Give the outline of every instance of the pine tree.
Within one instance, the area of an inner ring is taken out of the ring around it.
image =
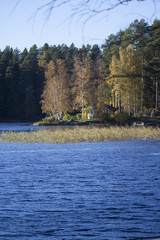
[[[0,63],[0,114],[2,119],[7,119],[10,109],[9,105],[11,102],[9,101],[10,97],[10,91],[7,90],[11,87],[9,83],[7,83],[7,77],[6,75],[10,68],[10,72],[12,67],[13,49],[8,46],[7,46],[1,54]]]
[[[6,118],[8,119],[17,120],[19,117],[19,107],[20,103],[19,98],[19,91],[18,87],[20,72],[19,65],[19,61],[20,51],[17,49],[16,48],[13,52],[12,58],[10,58],[10,63],[6,70],[6,74],[5,79],[6,90],[8,93],[8,95],[6,101],[7,106],[6,111],[7,109],[7,114]]]
[[[39,102],[42,89],[42,80],[40,68],[38,64],[38,55],[39,53],[36,45],[33,45],[30,49],[28,54],[25,50],[25,52],[22,63],[20,65],[20,72],[21,70],[19,88],[21,89],[21,93],[20,97],[21,101],[21,112],[23,118],[31,120],[34,119],[38,116],[41,115],[41,110]]]
[[[159,95],[160,89],[159,91],[160,77],[160,22],[159,20],[155,20],[151,27],[150,32],[150,36],[146,50],[147,54],[146,66],[146,70],[150,79],[150,80],[152,83],[152,87],[154,90],[154,99],[155,97],[154,104],[157,111],[159,108]]]

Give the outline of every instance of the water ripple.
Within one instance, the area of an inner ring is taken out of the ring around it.
[[[160,180],[160,171],[159,150],[160,144],[152,141],[134,141],[132,142],[93,143],[91,144],[51,144],[0,144],[0,225],[0,239],[5,240],[63,240],[87,240],[113,240],[160,235],[160,194],[159,190]]]

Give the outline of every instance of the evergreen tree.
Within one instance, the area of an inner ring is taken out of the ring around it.
[[[149,78],[148,81],[150,81],[150,86],[152,86],[151,88],[153,91],[154,101],[154,105],[157,110],[159,109],[159,95],[160,89],[159,91],[160,77],[160,22],[159,20],[155,20],[151,27],[150,32],[150,36],[146,50],[147,57],[146,62],[146,68],[147,74]],[[153,105],[152,106],[153,108]]]
[[[4,50],[1,55],[0,64],[0,108],[1,118],[3,119],[7,119],[8,117],[9,110],[8,107],[8,100],[10,97],[10,92],[8,90],[9,86],[10,87],[7,83],[6,78],[6,71],[8,71],[7,69],[11,68],[12,64],[13,50],[8,45]]]
[[[23,61],[20,66],[21,73],[20,77],[20,81],[21,97],[20,95],[21,101],[21,108],[22,118],[23,116],[27,119],[31,119],[30,120],[34,119],[41,114],[40,103],[39,105],[41,90],[42,92],[42,83],[40,82],[41,78],[39,75],[38,56],[38,50],[36,45],[33,45],[33,47],[31,47],[29,52],[25,57]]]
[[[121,45],[122,37],[124,33],[121,29],[116,35],[112,34],[107,38],[104,45],[102,45],[103,51],[103,58],[106,66],[106,70],[109,75],[109,66],[111,62],[112,58],[112,57],[114,54],[117,58],[119,54],[119,49]]]
[[[5,82],[6,86],[6,91],[8,92],[8,96],[6,100],[6,101],[7,109],[6,107],[7,113],[6,118],[8,119],[17,120],[19,117],[19,104],[20,106],[19,95],[18,87],[20,72],[19,65],[19,61],[20,51],[17,49],[16,48],[13,52],[12,58],[10,60],[10,65],[7,67],[6,72]]]

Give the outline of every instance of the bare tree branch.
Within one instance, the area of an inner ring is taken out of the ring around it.
[[[37,16],[37,15],[40,11],[45,10],[46,20],[47,21],[50,17],[54,9],[55,10],[56,8],[60,8],[62,6],[67,4],[73,0],[51,0],[45,4],[41,6],[33,12],[33,16]]]
[[[18,0],[15,5],[13,9],[11,11],[10,15],[12,15],[12,14],[15,10],[19,4],[21,0]]]
[[[106,13],[120,6],[121,5],[127,5],[131,3],[132,2],[143,2],[150,1],[148,0],[76,0],[78,1],[72,0],[44,0],[45,4],[36,9],[33,15],[37,16],[37,15],[40,11],[44,11],[45,12],[46,20],[48,20],[52,14],[54,10],[61,7],[62,6],[70,4],[71,6],[71,12],[70,17],[78,17],[80,21],[82,18],[84,22],[85,23],[89,21],[89,20],[97,15],[99,15],[103,13]],[[152,2],[154,7],[154,11],[152,17],[155,16],[156,10],[156,0],[150,0]],[[17,6],[21,0],[18,0],[17,4]],[[157,0],[158,3],[160,0]]]

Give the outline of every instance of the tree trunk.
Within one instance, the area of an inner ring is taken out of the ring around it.
[[[131,115],[131,111],[130,102],[130,96],[128,92],[128,109],[129,117]]]
[[[134,101],[134,116],[136,119],[137,113],[136,103],[137,97],[135,92]]]
[[[101,91],[102,105],[102,110],[104,113],[105,108],[104,110],[104,100],[103,87],[103,83],[101,78]]]
[[[115,96],[115,90],[113,93],[113,106],[115,109],[115,101],[116,103]]]
[[[142,83],[141,90],[141,113],[143,110],[143,104],[144,98],[143,100],[144,96],[144,92],[143,94],[144,88],[144,72],[142,68],[142,72],[141,75],[142,73],[141,80],[141,85]]]
[[[118,109],[120,113],[121,111],[121,97],[120,90],[118,90]]]
[[[155,107],[157,111],[158,109],[158,79],[156,75],[156,104]]]
[[[82,78],[82,120],[84,120],[84,82]]]

